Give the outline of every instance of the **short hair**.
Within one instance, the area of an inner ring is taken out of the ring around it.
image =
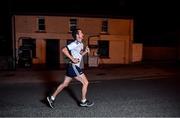
[[[76,41],[76,36],[79,32],[78,31],[82,29],[79,28],[75,28],[77,29],[73,29],[72,32],[72,36]]]

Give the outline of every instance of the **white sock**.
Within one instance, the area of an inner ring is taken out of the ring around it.
[[[53,97],[52,95],[51,98],[54,102],[55,98],[54,95]]]
[[[86,99],[84,99],[80,101],[83,103],[86,102]]]

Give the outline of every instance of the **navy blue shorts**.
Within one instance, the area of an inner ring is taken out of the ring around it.
[[[66,76],[71,77],[76,77],[82,74],[83,74],[82,70],[80,70],[82,69],[77,66],[73,64],[69,63],[67,66],[66,72]]]

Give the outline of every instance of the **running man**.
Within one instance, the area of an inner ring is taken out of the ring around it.
[[[70,60],[68,64],[66,70],[66,74],[63,83],[60,84],[57,88],[52,95],[47,97],[47,101],[48,101],[50,107],[53,108],[54,108],[54,102],[56,97],[64,88],[68,86],[72,79],[74,78],[82,83],[82,92],[81,101],[79,105],[82,107],[90,107],[94,105],[94,103],[87,100],[86,96],[89,82],[88,82],[87,78],[80,67],[80,63],[83,56],[91,51],[90,50],[87,46],[83,51],[84,45],[82,42],[84,34],[83,33],[81,29],[74,29],[76,30],[72,31],[72,36],[74,39],[74,41],[62,49],[62,51]]]

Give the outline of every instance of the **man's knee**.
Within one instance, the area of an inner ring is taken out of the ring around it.
[[[83,76],[83,81],[84,85],[88,86],[89,83],[87,78],[85,77],[87,76]]]
[[[84,81],[83,84],[84,86],[88,86],[89,83],[88,80]]]
[[[63,87],[67,87],[69,84],[70,83],[63,83]]]

